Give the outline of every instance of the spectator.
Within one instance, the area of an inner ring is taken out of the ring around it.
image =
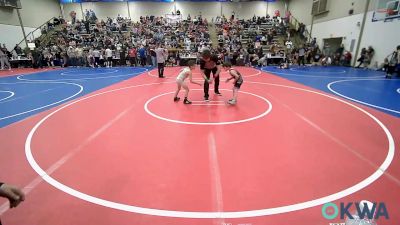
[[[99,67],[100,64],[101,66],[100,61],[100,59],[101,53],[97,47],[96,49],[94,49],[92,53],[94,58],[94,65],[95,67]]]
[[[372,59],[374,55],[374,53],[375,53],[373,48],[371,47],[373,46],[369,46],[368,49],[365,54],[364,61],[364,68],[368,68],[372,61]]]
[[[299,67],[302,63],[303,66],[305,66],[305,56],[306,50],[304,46],[301,46],[298,50],[298,54],[299,58],[298,63]]]
[[[387,72],[386,78],[392,78],[393,73],[397,70],[397,73],[399,77],[400,75],[400,45],[398,45],[396,50],[391,55],[390,59],[388,63]]]
[[[321,65],[326,67],[327,66],[331,65],[332,63],[332,58],[328,55],[324,57],[321,61]]]
[[[310,44],[312,45],[310,46],[315,48],[317,44],[317,42],[316,38],[313,38],[313,39]]]
[[[106,67],[108,68],[112,67],[113,59],[113,53],[111,49],[110,50],[110,46],[108,46],[105,51],[105,55]]]
[[[164,69],[165,59],[167,58],[168,54],[168,52],[164,49],[162,45],[158,45],[158,46],[154,51],[156,55],[156,59],[158,67],[158,72],[159,78],[164,78]]]
[[[145,46],[142,45],[139,50],[138,52],[139,52],[140,61],[142,66],[145,66],[146,64],[146,56],[147,58],[146,50]]]
[[[137,52],[136,47],[133,46],[129,51],[129,55],[130,65],[133,66],[137,66]]]
[[[365,63],[364,62],[367,52],[366,48],[363,48],[361,51],[361,55],[359,59],[357,60],[359,63],[359,65],[355,68],[360,68],[361,65]]]
[[[79,44],[75,50],[76,54],[76,65],[79,67],[84,65],[83,62],[84,64],[83,55],[83,49]]]
[[[152,47],[150,49],[150,54],[151,58],[152,66],[156,66],[157,64],[157,58],[155,50],[155,46],[153,44]]]
[[[76,67],[76,51],[74,47],[72,46],[70,46],[67,51],[68,59],[69,57],[68,65],[74,67]]]
[[[8,184],[2,183],[0,183],[0,196],[8,199],[9,200],[10,208],[14,208],[18,206],[19,204],[25,200],[25,195],[23,192],[23,191],[16,187]],[[1,220],[0,223],[1,225]]]
[[[14,50],[18,56],[22,55],[23,53],[22,49],[17,43],[16,46],[15,45]]]
[[[3,45],[3,48],[0,48],[0,58],[1,70],[4,70],[5,67],[3,66],[7,66],[9,71],[10,69],[11,71],[11,66],[9,62],[9,60],[7,54],[7,48],[6,50],[5,45]]]

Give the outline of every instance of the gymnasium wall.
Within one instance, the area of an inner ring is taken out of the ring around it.
[[[379,64],[383,62],[385,57],[392,53],[399,44],[400,46],[400,19],[397,19],[390,22],[379,21],[377,22],[371,22],[372,20],[373,13],[372,11],[367,14],[367,22],[365,26],[365,31],[361,43],[361,47],[366,47],[370,46],[374,47],[375,51],[375,55],[373,59],[374,63],[376,60]]]
[[[16,44],[18,44],[22,39],[23,41],[23,35],[21,27],[12,25],[0,24],[0,33],[1,31],[0,39],[0,43],[2,44],[6,44],[6,47],[10,50],[12,50]],[[26,34],[30,33],[30,32],[35,30],[37,28],[25,27],[25,30]],[[40,30],[34,32],[35,37],[39,37],[41,34]],[[25,48],[25,44],[20,47]]]
[[[312,37],[316,37],[319,45],[323,47],[323,39],[330,38],[343,37],[343,42],[346,50],[350,50],[351,41],[355,40],[354,47],[352,53],[354,59],[356,48],[360,33],[361,25],[363,18],[366,0],[328,0],[328,13],[315,17],[312,33]],[[386,22],[380,21],[376,22],[372,22],[372,16],[376,6],[377,0],[371,0],[368,13],[363,36],[360,48],[371,46],[375,48],[375,55],[372,62],[382,63],[385,57],[393,51],[400,42],[400,33],[398,28],[400,27],[400,20],[394,20],[390,22]],[[307,25],[309,31],[312,17],[311,14],[312,0],[290,0],[289,5],[289,9],[294,17]],[[354,9],[354,14],[349,16],[348,12],[350,9]]]
[[[378,62],[378,65],[383,62],[385,57],[395,50],[397,45],[400,45],[400,34],[399,30],[400,24],[400,20],[398,19],[388,22],[380,21],[376,22],[372,22],[373,10],[367,13],[367,20],[365,25],[364,32],[361,42],[361,48],[371,46],[375,49],[375,54],[372,62]],[[354,58],[361,27],[358,23],[362,24],[363,14],[356,14],[358,15],[349,16],[315,24],[313,28],[312,36],[317,38],[318,45],[323,47],[323,38],[342,37],[344,38],[343,42],[346,50],[350,50],[351,39],[356,40],[352,54]],[[306,27],[310,30],[310,25]]]
[[[239,18],[250,18],[254,16],[265,16],[268,7],[268,11],[271,15],[277,9],[284,13],[284,1],[270,2],[268,3],[263,1],[243,2],[199,2],[179,1],[174,3],[152,2],[129,2],[129,7],[131,16],[134,21],[139,20],[140,15],[161,15],[170,14],[174,9],[174,4],[176,4],[176,9],[179,9],[185,18],[189,14],[193,17],[200,14],[201,11],[202,16],[210,20],[221,14],[221,5],[222,7],[222,13],[229,17],[234,11]],[[116,17],[119,13],[124,17],[128,17],[128,10],[126,2],[116,2],[112,3],[104,2],[103,3],[97,2],[95,3],[82,3],[83,10],[88,9],[93,9],[95,12],[98,18],[103,19],[110,17]],[[64,10],[64,16],[69,19],[69,13],[73,11],[77,12],[77,18],[82,19],[80,4],[71,3],[69,4],[63,4]]]
[[[353,15],[355,15],[363,13],[365,8],[366,0],[328,0],[327,8],[330,12],[323,14],[319,15],[314,18],[314,23],[319,23],[341,18],[349,16],[349,10],[353,8],[354,12]],[[312,16],[311,16],[313,0],[289,0],[289,9],[293,16],[301,22],[307,25],[310,25],[312,21]],[[377,0],[371,0],[369,7],[370,11],[374,10]]]
[[[49,19],[53,17],[57,17],[61,14],[59,2],[58,0],[21,0],[22,9],[20,11],[24,26],[29,27],[33,27],[35,28],[39,26]],[[0,10],[0,24],[3,24],[19,26],[20,25],[17,14],[17,11],[13,9],[1,7]]]
[[[21,2],[22,8],[20,12],[23,22],[26,34],[27,35],[48,20],[53,17],[57,17],[61,15],[60,6],[58,0],[20,0]],[[18,43],[23,39],[23,35],[16,9],[0,7],[0,44],[6,44],[7,48],[11,49]],[[34,33],[35,37],[40,36],[40,31]]]

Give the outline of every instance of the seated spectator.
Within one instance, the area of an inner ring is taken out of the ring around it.
[[[325,56],[321,61],[321,65],[327,67],[325,66],[330,66],[332,63],[332,58],[328,55],[329,56]]]
[[[352,56],[351,52],[347,51],[346,51],[343,56],[344,56],[343,58],[343,62],[341,64],[344,66],[350,66],[351,64]]]
[[[14,50],[18,56],[24,55],[23,54],[23,52],[21,47],[17,44],[16,45],[14,48]]]
[[[397,75],[400,76],[400,44],[395,51],[391,54],[387,70],[386,78],[392,78],[392,76],[396,71],[397,69]]]

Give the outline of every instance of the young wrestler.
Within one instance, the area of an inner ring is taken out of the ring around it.
[[[229,71],[229,73],[231,76],[231,78],[229,78],[225,81],[228,82],[233,79],[234,79],[233,95],[233,99],[231,99],[227,102],[232,105],[233,105],[237,103],[237,95],[240,88],[243,82],[243,79],[241,74],[235,69],[231,68],[232,65],[229,63],[227,62],[223,64],[223,68],[227,71]]]
[[[187,99],[188,97],[189,89],[187,83],[185,82],[186,78],[189,78],[190,82],[193,83],[197,84],[201,86],[203,84],[193,81],[192,76],[192,70],[196,69],[195,68],[195,62],[193,61],[189,61],[188,63],[188,67],[185,68],[181,71],[176,80],[177,84],[177,89],[175,93],[174,100],[176,102],[180,100],[180,99],[178,96],[178,94],[182,86],[185,90],[185,97],[183,103],[186,104],[191,104],[192,102]]]

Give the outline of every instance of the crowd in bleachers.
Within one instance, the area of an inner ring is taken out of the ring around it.
[[[209,24],[201,15],[193,17],[189,17],[170,24],[166,18],[154,16],[141,16],[139,22],[134,22],[119,15],[115,18],[109,18],[100,21],[93,10],[85,10],[84,20],[77,20],[75,11],[70,13],[71,21],[68,22],[61,18],[56,18],[42,29],[42,34],[52,32],[48,40],[36,39],[35,44],[36,48],[27,54],[18,44],[11,52],[16,56],[26,56],[32,59],[33,67],[54,66],[68,67],[87,66],[93,67],[119,65],[119,66],[128,65],[136,66],[157,65],[155,49],[159,46],[169,50],[166,59],[166,64],[179,65],[182,58],[197,58],[202,49],[206,48],[219,55],[222,61],[241,66],[264,66],[272,63],[280,64],[282,68],[287,68],[291,64],[305,65],[306,64],[327,66],[331,65],[350,66],[353,57],[350,51],[345,50],[343,45],[336,49],[332,49],[328,46],[319,47],[315,38],[308,40],[306,27],[301,22],[295,30],[290,27],[290,13],[281,18],[279,10],[272,16],[259,17],[255,16],[247,20],[239,20],[233,15],[228,18],[224,16],[218,16],[212,19],[218,38],[218,43],[213,45],[210,39]],[[398,54],[387,58],[381,65],[372,65],[374,54],[374,49],[370,47],[362,49],[358,67],[381,69],[386,70],[388,64],[392,63],[400,58]],[[11,53],[3,45],[0,55],[3,59],[12,57]],[[304,40],[304,44],[295,45],[292,40],[297,35]],[[7,60],[3,60],[2,69]],[[111,64],[106,62],[111,57]]]
[[[269,58],[282,54],[282,59],[284,55],[283,49],[278,40],[277,36],[285,34],[289,25],[286,19],[280,17],[279,11],[272,18],[268,15],[265,17],[254,17],[248,20],[236,20],[233,15],[228,19],[223,16],[221,17],[217,17],[215,21],[219,44],[218,47],[218,51],[224,59],[224,61],[228,61],[235,65],[246,65],[259,66],[267,64]]]
[[[337,49],[333,51],[329,47],[325,46],[322,50],[314,41],[313,42],[292,48],[290,50],[288,54],[288,59],[294,64],[302,65],[304,66],[305,64],[312,65],[327,66],[331,65],[344,66],[350,66],[352,58],[352,55],[350,51],[345,51],[343,45]]]
[[[61,28],[55,32],[47,43],[40,43],[40,41],[36,41],[36,48],[30,52],[34,67],[53,66],[89,66],[93,67],[98,66],[104,66],[107,58],[106,53],[107,48],[110,48],[114,65],[156,65],[154,51],[156,44],[160,44],[167,49],[172,49],[168,55],[168,62],[176,64],[179,60],[179,53],[173,49],[183,49],[187,52],[195,52],[204,47],[210,45],[210,41],[207,20],[201,18],[201,16],[193,18],[189,16],[186,20],[172,24],[166,22],[165,18],[153,16],[142,16],[138,22],[133,22],[129,19],[123,18],[119,15],[115,18],[107,18],[107,20],[98,20],[94,12],[91,10],[85,13],[85,21],[80,21],[75,18],[76,14],[71,12],[71,22],[61,24]],[[54,24],[50,25],[53,29]]]

